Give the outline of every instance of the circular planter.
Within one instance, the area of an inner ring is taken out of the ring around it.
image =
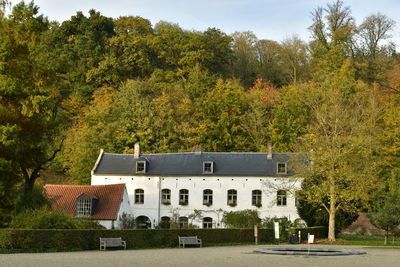
[[[254,250],[254,252],[259,253],[279,255],[303,255],[326,256],[332,256],[355,255],[360,255],[368,253],[362,250],[354,250],[335,248],[320,248],[294,247],[286,247],[288,248],[283,247],[259,248]]]

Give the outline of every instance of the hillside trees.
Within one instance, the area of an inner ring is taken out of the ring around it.
[[[328,3],[326,8],[318,7],[311,13],[312,17],[313,23],[309,28],[313,38],[313,40],[310,44],[312,59],[313,70],[314,75],[317,80],[320,73],[320,68],[324,71],[330,72],[338,70],[342,65],[345,59],[352,56],[353,50],[354,35],[356,27],[349,7],[344,6],[343,1],[339,0],[334,1],[336,2]]]
[[[87,18],[82,12],[78,12],[68,20],[63,22],[60,26],[54,26],[46,41],[48,44],[48,52],[54,58],[58,58],[60,61],[59,73],[62,74],[64,85],[68,90],[68,95],[74,96],[79,105],[78,108],[86,104],[91,100],[94,90],[102,85],[96,79],[87,79],[88,71],[97,67],[99,63],[104,57],[106,44],[108,39],[115,35],[113,19],[103,16],[94,10],[90,10]]]
[[[170,80],[170,76],[164,76],[164,72],[154,75],[147,81],[129,80],[116,91],[106,87],[99,89],[95,92],[93,101],[84,110],[83,114],[68,132],[63,152],[65,157],[64,164],[70,174],[76,177],[80,183],[88,183],[89,174],[92,167],[88,162],[95,162],[100,148],[117,153],[132,153],[135,142],[140,142],[142,149],[147,152],[169,152],[193,150],[195,146],[201,144],[206,151],[239,151],[248,146],[252,145],[241,124],[248,109],[245,99],[249,97],[241,86],[234,80],[221,80],[196,68],[189,74],[188,79],[184,81],[176,77]]]
[[[116,88],[123,82],[129,79],[140,78],[145,78],[150,76],[156,66],[156,56],[154,50],[151,46],[151,42],[154,35],[150,21],[139,17],[120,17],[114,21],[114,28],[115,34],[105,41],[104,55],[99,63],[87,71],[87,79],[98,85],[109,86]]]

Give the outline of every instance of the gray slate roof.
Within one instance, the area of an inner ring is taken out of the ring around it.
[[[142,154],[136,160],[132,154],[120,154],[104,153],[94,170],[94,174],[99,175],[111,174],[112,175],[126,175],[133,176],[137,175],[156,176],[276,176],[277,162],[288,162],[294,153],[273,153],[272,159],[267,159],[267,153],[237,152],[184,152],[181,153]],[[212,174],[203,174],[203,161],[212,161],[214,165],[214,170]],[[146,161],[146,174],[140,174],[136,173],[136,161]],[[288,175],[294,174],[289,171]]]

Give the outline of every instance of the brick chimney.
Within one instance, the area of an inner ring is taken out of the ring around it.
[[[272,159],[272,143],[267,143],[267,159]]]
[[[140,157],[140,147],[139,143],[135,143],[134,148],[134,158],[136,158],[136,159]]]
[[[202,146],[203,145],[199,144],[195,146],[195,153],[197,154],[201,154],[202,150]]]

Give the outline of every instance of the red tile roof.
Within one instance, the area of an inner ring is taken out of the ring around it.
[[[97,185],[54,185],[48,184],[44,186],[46,194],[50,201],[54,209],[64,211],[73,216],[75,216],[76,210],[76,199],[81,195],[85,193],[98,199],[97,205],[93,215],[89,217],[90,219],[107,220],[113,220],[117,219],[118,212],[122,201],[125,188],[125,184]]]

